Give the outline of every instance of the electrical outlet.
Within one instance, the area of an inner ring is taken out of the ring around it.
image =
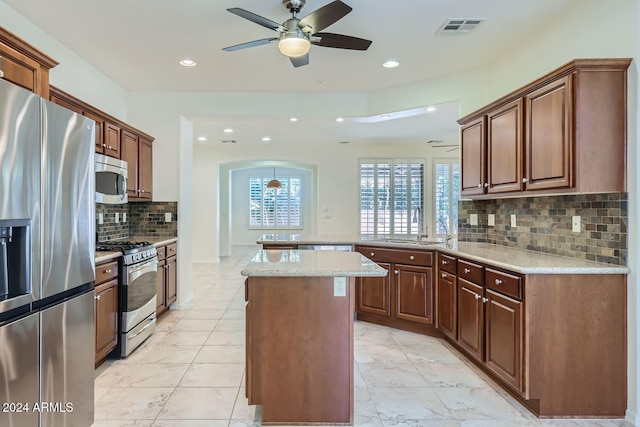
[[[165,222],[169,223],[172,222],[172,214],[170,212],[166,212],[168,213],[165,213]]]
[[[479,225],[478,224],[478,215],[476,214],[470,214],[470,225],[475,226]]]
[[[98,216],[98,224],[100,225],[104,224],[104,217],[103,213],[99,213]]]
[[[127,214],[125,211],[122,215],[122,222],[125,223],[127,222]]]
[[[581,217],[579,216],[572,216],[572,232],[581,232]]]
[[[491,227],[495,226],[495,214],[488,214],[488,226],[492,226]]]
[[[346,277],[335,277],[334,280],[334,296],[346,296],[346,284],[347,282]]]
[[[120,221],[120,214],[121,213],[117,212],[115,214],[115,223],[119,223]]]
[[[513,228],[517,227],[516,216],[515,214],[511,214],[510,218],[511,220],[511,227]]]

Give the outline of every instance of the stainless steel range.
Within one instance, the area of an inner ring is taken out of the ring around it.
[[[155,246],[148,242],[129,242],[118,241],[114,242],[102,242],[97,244],[96,251],[119,251],[123,253],[119,260],[119,275],[120,279],[119,288],[119,341],[115,353],[121,357],[126,357],[154,332],[156,323],[156,276],[158,272],[158,265],[157,254]]]

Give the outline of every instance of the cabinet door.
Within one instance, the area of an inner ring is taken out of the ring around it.
[[[103,119],[99,116],[89,111],[85,111],[84,114],[87,117],[95,121],[95,152],[102,154],[104,154],[104,152],[106,145],[104,142],[103,123]]]
[[[383,316],[390,317],[391,313],[390,294],[390,275],[391,265],[387,263],[379,262],[378,265],[388,271],[385,277],[364,277],[358,278],[357,303],[357,311],[365,313],[377,314]]]
[[[426,324],[434,324],[433,307],[434,302],[433,269],[428,267],[421,267],[396,264],[394,266],[394,278],[396,303],[394,316],[399,319]]]
[[[474,284],[462,278],[458,277],[458,343],[464,349],[472,356],[482,361],[483,357],[484,343],[484,309],[482,299],[483,287]]]
[[[515,388],[518,392],[523,392],[522,365],[522,303],[518,301],[501,295],[490,290],[486,290],[486,366],[501,378]]]
[[[177,298],[177,257],[170,257],[166,259],[165,276],[165,281],[166,303],[167,309]]]
[[[485,147],[486,143],[485,128],[485,119],[483,117],[462,127],[461,132],[461,168],[462,172],[461,185],[461,189],[462,195],[479,195],[485,192],[484,184],[486,183],[486,154]]]
[[[156,309],[156,315],[158,316],[165,311],[167,306],[165,302],[166,297],[165,292],[166,287],[165,284],[165,270],[166,263],[164,259],[158,263],[158,273],[156,276],[156,296],[157,300]]]
[[[496,193],[522,190],[522,100],[519,99],[493,111],[487,115],[487,193]]]
[[[95,287],[95,304],[96,352],[96,363],[108,355],[111,350],[117,345],[118,323],[118,281],[116,279]]]
[[[140,137],[139,142],[139,148],[138,152],[139,156],[138,163],[138,169],[139,191],[140,189],[139,197],[142,199],[152,200],[152,143]]]
[[[40,80],[41,69],[39,64],[34,60],[26,56],[6,45],[0,44],[0,71],[3,71],[0,75],[3,79],[42,96],[42,90]]]
[[[111,123],[104,121],[104,141],[105,145],[104,150],[104,154],[116,158],[120,158],[121,132],[121,128]]]
[[[441,271],[440,275],[437,280],[438,310],[438,327],[444,334],[455,340],[457,337],[457,279],[455,275],[447,272]]]
[[[525,99],[526,120],[525,147],[525,166],[526,190],[532,190],[569,187],[573,185],[572,117],[572,94],[571,75],[553,82],[529,94]]]
[[[122,132],[122,138],[121,159],[127,162],[127,172],[128,176],[127,181],[127,195],[129,199],[137,199],[139,194],[138,167],[139,156],[138,147],[138,137],[124,129]]]

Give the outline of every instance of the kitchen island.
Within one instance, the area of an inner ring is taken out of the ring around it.
[[[358,253],[329,251],[282,250],[260,250],[240,273],[248,277],[245,283],[246,318],[246,393],[250,405],[263,405],[262,424],[335,425],[353,424],[354,392],[353,328],[355,305],[355,277],[384,277],[388,272]]]

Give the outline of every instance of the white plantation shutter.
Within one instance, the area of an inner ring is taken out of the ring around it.
[[[443,236],[447,234],[454,235],[458,233],[458,214],[457,207],[460,197],[460,171],[459,164],[439,159],[434,165],[434,195],[435,199],[434,204],[434,226],[435,234]]]
[[[266,188],[267,184],[274,176],[254,176],[249,178],[249,193],[250,201],[249,228],[267,228],[290,229],[302,228],[301,207],[301,202],[302,178],[293,176],[276,178],[281,182],[282,187],[277,189],[273,188]]]

